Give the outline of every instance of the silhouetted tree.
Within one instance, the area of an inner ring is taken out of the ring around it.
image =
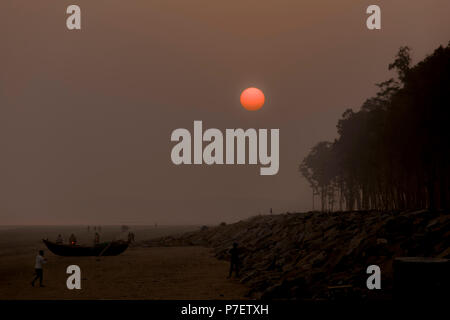
[[[397,210],[410,208],[447,209],[449,202],[449,177],[448,108],[450,108],[450,44],[446,47],[439,47],[433,54],[411,68],[410,48],[401,47],[394,61],[388,67],[397,71],[397,79],[390,79],[377,85],[379,90],[376,96],[366,100],[357,112],[347,108],[337,125],[338,137],[334,142],[319,142],[304,159],[300,166],[300,171],[310,184],[314,194],[320,195],[323,211],[334,210],[337,196],[340,210],[344,207],[348,210],[359,209]]]

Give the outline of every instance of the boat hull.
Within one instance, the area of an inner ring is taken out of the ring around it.
[[[57,244],[53,242],[47,240],[43,240],[44,243],[51,252],[56,255],[63,256],[113,256],[118,255],[125,251],[128,247],[128,242],[122,241],[114,241],[106,243],[102,243],[91,247],[75,245],[75,246],[63,244]]]

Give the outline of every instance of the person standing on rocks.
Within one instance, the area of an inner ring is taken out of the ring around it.
[[[239,265],[240,263],[239,258],[238,245],[235,241],[233,244],[232,250],[231,248],[229,252],[231,257],[230,264],[229,276],[228,277],[229,279],[232,275],[233,271],[235,271],[235,276],[238,277],[239,275]]]

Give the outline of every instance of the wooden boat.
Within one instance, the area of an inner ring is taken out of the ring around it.
[[[102,243],[92,246],[73,245],[63,244],[59,244],[43,239],[44,243],[51,252],[57,255],[64,256],[113,256],[118,255],[125,251],[128,247],[129,243],[125,241],[115,241]]]

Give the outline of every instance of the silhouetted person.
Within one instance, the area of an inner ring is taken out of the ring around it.
[[[72,233],[69,239],[69,244],[72,245],[76,245],[77,241],[76,236]]]
[[[87,226],[87,231],[90,232],[90,226]]]
[[[99,244],[100,240],[100,236],[98,232],[96,232],[95,235],[94,240],[94,244],[97,245]]]
[[[128,241],[129,243],[133,243],[135,241],[134,234],[133,232],[129,232],[128,235]]]
[[[44,258],[44,252],[43,250],[39,250],[39,252],[37,256],[36,255],[35,266],[35,277],[31,283],[31,284],[34,288],[35,281],[39,279],[39,281],[40,287],[44,287],[42,283],[43,281],[43,264],[47,262],[47,259]]]
[[[233,272],[234,270],[235,272],[235,276],[238,277],[239,275],[239,266],[240,262],[239,259],[238,244],[235,242],[229,252],[231,257],[230,261],[230,265],[229,276],[227,277],[231,277]]]
[[[61,235],[62,234],[58,234],[58,236],[56,240],[56,244],[62,244],[63,243],[63,239]]]

